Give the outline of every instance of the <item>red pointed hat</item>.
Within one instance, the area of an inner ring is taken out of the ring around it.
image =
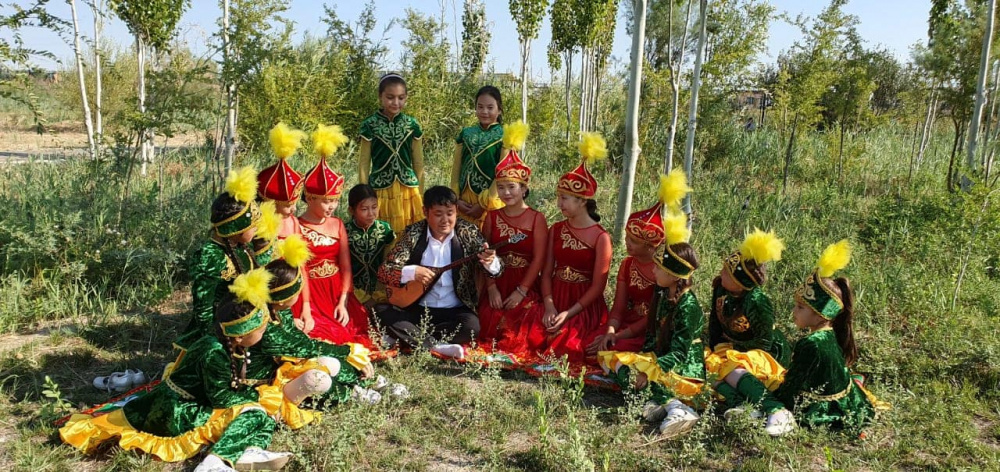
[[[304,185],[306,196],[337,197],[341,196],[345,181],[343,176],[337,173],[328,166],[326,158],[324,156],[317,165],[307,173],[304,179]]]
[[[516,151],[511,149],[504,158],[497,165],[495,171],[495,182],[513,182],[517,183],[528,184],[530,180],[531,168],[522,161]]]
[[[277,163],[262,170],[257,176],[258,186],[258,195],[262,198],[269,200],[284,202],[293,202],[299,199],[302,192],[303,184],[303,177],[290,166],[285,159],[280,159]]]
[[[596,194],[598,185],[596,180],[587,168],[587,162],[605,158],[607,154],[606,143],[599,133],[582,133],[579,145],[582,161],[574,170],[562,176],[558,181],[557,191],[584,199],[592,199]]]
[[[626,230],[627,234],[654,247],[658,246],[663,243],[665,236],[664,224],[661,213],[663,204],[658,201],[653,207],[633,213],[629,217],[626,224]]]

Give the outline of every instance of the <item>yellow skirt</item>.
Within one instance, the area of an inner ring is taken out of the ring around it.
[[[658,364],[655,354],[651,352],[645,353],[614,351],[600,351],[597,355],[598,362],[606,374],[616,372],[620,367],[626,366],[645,374],[649,382],[655,382],[665,386],[676,396],[682,399],[691,399],[700,393],[704,384],[703,380],[681,376],[672,371],[663,371]]]
[[[489,211],[499,209],[505,206],[503,202],[498,197],[493,187],[483,191],[479,194],[474,193],[470,187],[466,187],[459,196],[460,200],[464,201],[471,204],[477,204],[484,208],[482,215],[477,219],[470,218],[460,212],[459,216],[464,219],[477,225],[477,227],[482,228],[486,215]]]
[[[166,462],[180,462],[195,456],[204,448],[217,442],[231,422],[243,412],[254,409],[262,409],[260,404],[251,403],[213,411],[212,415],[206,423],[178,436],[164,437],[136,430],[129,422],[121,409],[98,417],[82,414],[73,415],[66,425],[59,430],[61,439],[84,453],[90,453],[100,444],[115,437],[119,438],[118,445],[125,450],[139,449],[153,455]]]
[[[720,381],[737,368],[741,368],[752,374],[766,386],[771,391],[775,390],[783,381],[786,370],[768,352],[756,349],[744,352],[733,349],[731,343],[718,344],[716,351],[712,352],[706,347],[705,352],[706,356],[705,360],[706,372],[715,374]]]
[[[422,196],[418,188],[404,186],[397,179],[389,188],[375,190],[379,206],[379,218],[390,223],[392,229],[398,236],[408,225],[423,219],[423,209]]]
[[[260,403],[270,415],[280,414],[281,420],[294,430],[302,427],[312,422],[318,417],[319,413],[301,409],[295,404],[285,400],[283,389],[286,384],[310,370],[314,369],[329,373],[328,369],[317,361],[310,359],[304,359],[282,358],[283,362],[276,372],[275,378],[271,384],[257,387]]]

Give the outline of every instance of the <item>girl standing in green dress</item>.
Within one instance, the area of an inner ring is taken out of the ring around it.
[[[477,125],[463,128],[457,137],[452,172],[451,187],[459,197],[458,208],[460,217],[476,224],[481,228],[488,212],[506,206],[499,198],[494,184],[495,170],[505,152],[503,153],[502,98],[498,88],[488,85],[479,89],[476,95],[475,102]]]

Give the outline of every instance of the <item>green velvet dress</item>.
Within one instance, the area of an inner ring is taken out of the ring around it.
[[[246,375],[247,381],[256,384],[270,383],[282,361],[280,358],[309,359],[321,356],[336,358],[341,364],[340,372],[333,378],[334,383],[331,389],[321,399],[337,403],[345,401],[349,398],[352,387],[360,382],[360,372],[346,360],[352,351],[350,345],[335,345],[310,338],[295,326],[291,310],[286,309],[276,312],[277,320],[269,323],[260,342],[247,351],[251,361],[247,367]]]
[[[714,351],[717,345],[731,342],[733,349],[744,352],[757,349],[767,352],[781,365],[787,365],[791,351],[787,340],[783,333],[775,327],[774,310],[769,298],[759,286],[746,292],[740,297],[734,297],[717,282],[713,288],[713,301],[709,323],[709,338],[710,346]]]
[[[236,461],[248,447],[267,448],[277,425],[261,405],[258,391],[247,385],[231,388],[230,354],[215,336],[205,336],[190,344],[188,350],[182,352],[159,384],[150,392],[127,403],[120,409],[98,417],[74,417],[59,432],[64,441],[86,452],[92,452],[101,442],[116,439],[123,449],[138,449],[169,462],[183,461],[198,454],[203,447],[210,446],[209,452],[231,463]]]
[[[845,362],[844,357],[833,330],[825,328],[813,332],[795,343],[790,364],[783,383],[773,392],[766,394],[762,406],[768,414],[783,407],[793,411],[800,424],[811,426],[827,425],[836,429],[855,430],[867,424],[875,415],[875,409],[865,393],[855,382]]]
[[[662,404],[675,397],[693,398],[699,392],[706,377],[703,348],[700,337],[705,325],[705,315],[693,291],[684,292],[676,303],[669,301],[661,288],[656,295],[658,300],[654,318],[649,321],[642,353],[602,352],[598,354],[599,363],[610,366],[620,363],[623,367],[611,370],[618,384],[623,388],[629,388],[631,368],[646,373],[648,378],[659,377],[666,382],[653,381],[649,383],[653,400]],[[655,359],[656,367],[646,365],[649,360]],[[661,372],[676,375],[662,375]]]
[[[373,299],[377,302],[385,301],[384,289],[379,296],[377,273],[385,258],[387,248],[391,245],[395,238],[391,225],[386,221],[377,220],[367,229],[361,228],[352,218],[345,223],[348,236],[352,270],[353,283],[358,300],[365,303]]]
[[[390,119],[380,111],[363,120],[360,129],[360,135],[371,143],[371,161],[368,182],[373,189],[380,190],[388,189],[397,181],[405,187],[418,187],[420,183],[416,172],[412,148],[413,139],[422,138],[422,131],[417,119],[402,112]]]
[[[461,196],[467,189],[478,195],[489,189],[493,183],[495,176],[495,168],[501,158],[503,131],[503,126],[497,122],[485,129],[479,125],[463,128],[456,139],[456,143],[462,146],[460,167],[456,191]]]
[[[215,308],[220,301],[229,295],[228,285],[241,273],[239,267],[245,272],[257,267],[251,251],[244,248],[234,248],[234,254],[239,260],[239,265],[235,264],[226,254],[223,244],[213,239],[206,242],[194,252],[190,260],[189,271],[191,278],[192,303],[193,313],[188,325],[175,342],[176,347],[184,348],[205,335],[214,334],[213,324]]]

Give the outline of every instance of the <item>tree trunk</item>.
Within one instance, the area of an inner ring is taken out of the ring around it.
[[[956,157],[963,133],[962,125],[960,124],[959,120],[953,118],[953,123],[955,131],[949,162],[946,179],[946,187],[949,192],[954,192],[955,190],[954,186],[955,162]]]
[[[691,91],[688,127],[687,131],[684,168],[689,182],[693,182],[692,169],[694,146],[697,124],[698,100],[701,81],[700,77],[707,39],[707,22],[708,0],[700,0],[700,27],[698,44],[693,73]],[[691,195],[687,194],[684,199],[683,209],[686,214],[691,215]]]
[[[688,1],[684,28],[681,39],[676,72],[674,69],[673,48],[668,46],[668,69],[670,77],[672,110],[671,117],[668,128],[668,134],[666,146],[666,155],[664,169],[664,173],[669,173],[673,167],[673,157],[675,145],[677,126],[679,117],[680,80],[681,70],[683,65],[686,48],[687,32],[689,28],[692,6],[690,1]],[[669,2],[668,13],[668,30],[672,32],[672,14],[673,2]],[[667,37],[668,44],[671,44],[672,37]]]
[[[914,168],[916,153],[917,144],[920,133],[920,121],[915,121],[914,125],[914,129],[912,142],[911,146],[909,171],[908,173],[907,182],[910,183],[912,179]]]
[[[998,88],[1000,90],[1000,61],[994,61],[993,68],[993,86],[989,98],[990,108],[985,120],[985,126],[983,134],[983,140],[981,164],[986,175],[984,180],[989,181],[990,165],[992,151],[991,147],[992,137],[992,127],[994,120],[994,116],[996,109]]]
[[[528,107],[528,67],[530,52],[530,39],[526,39],[520,43],[521,49],[521,92],[522,114],[522,120],[524,123],[528,123],[527,115]]]
[[[83,56],[80,39],[79,26],[78,18],[75,4],[75,0],[69,0],[72,16],[74,39],[74,51],[76,62],[76,66],[81,96],[85,127],[87,135],[89,153],[92,160],[96,160],[97,156],[94,137],[94,130],[88,96],[86,91],[83,60]]]
[[[144,41],[138,35],[136,38],[136,49],[138,69],[138,81],[137,85],[138,99],[138,106],[140,114],[144,114],[146,110],[145,105],[145,62],[146,58]],[[140,175],[145,176],[147,173],[147,164],[149,160],[148,133],[144,127],[140,131],[140,137],[139,144],[140,150],[139,155],[141,162]]]
[[[581,51],[580,101],[580,110],[578,116],[578,127],[580,132],[587,131],[586,126],[586,119],[588,99],[590,74],[589,76],[590,63],[589,65],[590,47],[583,47]]]
[[[566,137],[566,141],[569,142],[570,138],[572,119],[572,102],[571,98],[572,76],[572,51],[568,49],[565,53],[566,75],[565,96],[566,114],[567,120]]]
[[[792,160],[794,149],[794,143],[796,136],[797,127],[799,115],[796,113],[793,119],[791,132],[786,149],[782,183],[782,193],[786,193],[790,167]]]
[[[94,23],[94,60],[95,82],[95,137],[97,152],[100,155],[103,142],[103,125],[102,102],[102,60],[100,50],[101,45],[100,40],[103,27],[103,0],[95,0],[93,5]]]
[[[224,173],[228,174],[232,167],[236,144],[236,93],[235,86],[232,82],[231,77],[224,77],[227,107],[226,120],[225,157]],[[224,62],[228,65],[232,59],[232,52],[229,38],[230,16],[230,0],[224,0],[223,7],[223,46]]]
[[[638,129],[639,108],[643,63],[643,45],[645,41],[645,31],[647,0],[635,0],[634,7],[634,24],[632,42],[630,72],[626,118],[626,139],[625,152],[627,157],[624,161],[622,176],[623,181],[620,189],[614,231],[614,241],[624,244],[625,236],[624,230],[628,216],[631,212],[632,195],[634,188],[636,166],[640,152]]]
[[[982,111],[985,105],[985,92],[988,75],[988,67],[995,22],[995,0],[989,0],[987,8],[986,30],[984,35],[981,58],[977,81],[977,87],[971,121],[969,127],[968,145],[966,147],[966,163],[972,172],[977,171],[979,163],[976,156],[977,141],[982,119]]]

